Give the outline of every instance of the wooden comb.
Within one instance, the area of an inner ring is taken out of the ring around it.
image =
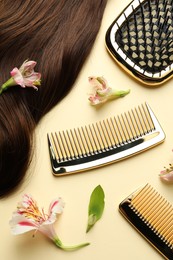
[[[83,171],[105,165],[129,157],[156,145],[160,143],[165,139],[165,135],[158,121],[148,104],[144,104],[121,115],[88,125],[80,128],[57,132],[48,134],[48,147],[49,147],[51,163],[54,175],[59,176]]]
[[[169,259],[169,260],[173,259],[173,209],[172,205],[148,184],[145,187],[135,192],[128,197],[119,205],[119,209],[122,214],[140,233],[143,237],[159,251],[165,259]]]
[[[106,46],[111,55],[118,63],[121,66],[130,74],[142,82],[148,85],[157,85],[162,83],[169,79],[173,74],[173,0],[134,0],[129,4],[112,24],[107,31],[106,36]]]

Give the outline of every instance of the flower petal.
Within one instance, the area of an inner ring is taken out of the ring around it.
[[[107,101],[107,98],[106,97],[102,97],[96,94],[95,95],[91,95],[89,98],[89,100],[92,106],[93,105],[94,107],[94,105],[98,105]]]
[[[88,79],[90,84],[94,87],[96,87],[100,89],[102,89],[102,85],[98,80],[96,77],[89,77]]]
[[[55,222],[57,217],[57,214],[61,214],[63,211],[65,203],[64,202],[62,199],[63,198],[60,198],[53,200],[50,205],[49,208],[49,215],[48,220],[43,223],[46,224],[50,224]]]
[[[12,226],[11,231],[13,235],[17,235],[22,234],[28,232],[32,230],[36,230],[37,229],[33,226],[19,225],[17,225],[13,227]]]
[[[107,80],[103,77],[97,77],[98,82],[102,85],[102,89],[109,88],[108,85]]]
[[[169,171],[165,170],[163,171],[161,171],[160,175],[160,179],[165,182],[169,183],[173,183],[173,171]]]
[[[39,229],[40,232],[48,237],[52,240],[54,241],[57,237],[57,235],[54,228],[53,224],[49,225],[42,225]]]
[[[38,229],[38,226],[33,222],[29,220],[21,215],[17,214],[14,213],[12,217],[12,218],[9,223],[10,225],[12,234],[16,235],[26,233],[24,232],[28,232],[32,230]]]
[[[18,69],[19,68],[14,68],[10,73],[12,77],[16,83],[16,85],[20,85],[21,87],[25,88],[25,86],[22,74],[21,73]]]
[[[64,202],[60,196],[57,200],[53,200],[50,205],[49,210],[50,214],[54,213],[55,214],[61,214],[63,211],[65,203]]]
[[[36,66],[37,62],[33,61],[30,61],[26,60],[26,62],[25,60],[19,69],[21,73],[25,72],[29,72],[33,71],[34,67]]]
[[[34,87],[35,89],[35,87],[34,83],[37,82],[39,82],[41,77],[41,74],[39,73],[34,73],[36,72],[32,73],[33,74],[27,77],[25,77],[23,78],[24,84],[25,86],[30,87]]]

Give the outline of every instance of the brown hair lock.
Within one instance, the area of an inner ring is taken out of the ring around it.
[[[37,61],[37,71],[41,72],[42,76],[41,86],[37,92],[30,88],[25,90],[17,86],[3,93],[0,97],[0,196],[5,196],[15,189],[22,180],[29,165],[31,158],[33,131],[36,125],[42,117],[64,97],[70,91],[77,76],[92,47],[100,27],[101,21],[107,0],[48,0],[18,0],[16,1],[6,0],[1,2],[0,12],[0,84],[3,84],[9,77],[9,73],[13,67],[20,67],[24,60],[28,59]]]

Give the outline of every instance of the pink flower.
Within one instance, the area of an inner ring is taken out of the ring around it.
[[[166,168],[166,166],[164,171],[163,169],[160,173],[160,175],[159,175],[161,180],[168,183],[173,183],[173,165],[171,164],[170,163],[169,168]]]
[[[92,106],[93,105],[98,105],[104,103],[109,100],[112,99],[118,98],[119,97],[123,97],[129,93],[130,91],[129,89],[125,91],[123,90],[116,90],[109,87],[107,82],[105,78],[104,80],[104,77],[89,77],[89,82],[93,88],[94,89],[94,93],[90,95],[89,100]]]
[[[13,214],[9,224],[10,224],[12,234],[16,235],[21,234],[34,230],[34,234],[38,231],[39,231],[50,239],[60,248],[64,250],[72,250],[80,248],[84,246],[88,245],[88,243],[72,246],[64,246],[58,237],[56,233],[53,225],[57,219],[57,216],[61,214],[63,212],[64,204],[63,200],[60,198],[53,200],[50,204],[49,209],[47,215],[44,211],[44,209],[40,210],[35,200],[29,195],[25,194],[22,201],[18,204],[17,209]]]
[[[27,87],[32,87],[37,90],[38,90],[38,87],[36,86],[40,86],[41,82],[41,74],[37,72],[34,71],[34,67],[35,67],[37,63],[34,61],[30,61],[26,60],[21,66],[19,69],[16,67],[10,72],[11,76],[11,78],[4,83],[1,87],[0,90],[0,94],[7,89],[12,86],[19,85],[24,88]]]
[[[12,78],[13,78],[16,84],[19,85],[24,88],[27,87],[32,87],[37,90],[38,90],[37,85],[40,85],[41,74],[37,72],[34,71],[34,67],[35,67],[37,63],[34,61],[28,61],[26,60],[19,69],[15,67],[10,73]]]

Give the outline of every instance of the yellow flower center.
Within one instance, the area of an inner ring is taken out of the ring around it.
[[[26,207],[18,207],[19,213],[28,219],[30,219],[40,224],[46,220],[47,219],[47,215],[45,214],[43,208],[42,211],[40,211],[36,203],[33,200],[31,203],[31,200],[29,204],[28,202],[28,207],[24,208]]]

